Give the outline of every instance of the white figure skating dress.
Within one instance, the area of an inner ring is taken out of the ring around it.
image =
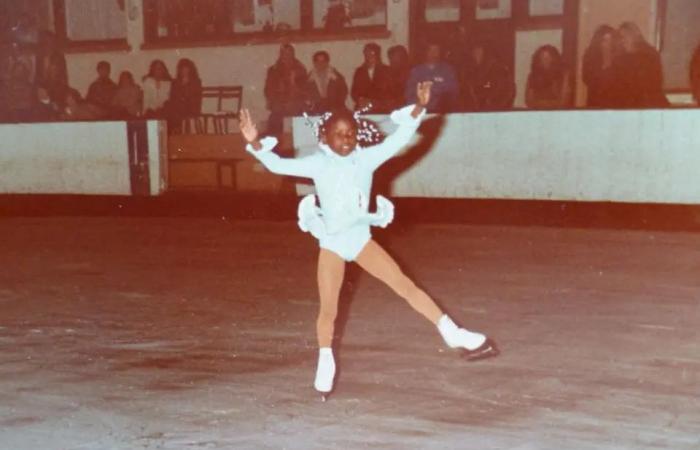
[[[369,213],[368,208],[373,176],[376,169],[406,146],[415,133],[425,112],[421,113],[418,118],[413,118],[411,114],[414,109],[412,105],[393,112],[390,119],[399,127],[380,144],[364,148],[358,147],[346,156],[340,156],[326,145],[320,142],[318,151],[311,155],[299,158],[282,158],[272,151],[277,145],[277,139],[268,137],[261,140],[262,150],[256,151],[249,144],[246,149],[273,173],[313,179],[320,205],[316,205],[315,195],[309,195],[300,202],[298,210],[300,228],[316,237],[319,241],[320,247],[332,251],[347,261],[354,261],[371,238],[370,226],[386,227],[394,218],[394,205],[382,196],[377,196],[377,212]]]

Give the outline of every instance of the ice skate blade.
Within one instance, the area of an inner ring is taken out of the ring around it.
[[[471,351],[466,349],[462,351],[462,357],[469,362],[473,362],[495,357],[499,355],[500,351],[493,340],[487,339],[480,347],[476,349]]]

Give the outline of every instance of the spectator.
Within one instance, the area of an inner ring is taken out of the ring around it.
[[[627,108],[642,108],[665,107],[670,105],[663,92],[663,72],[659,53],[645,40],[638,26],[630,22],[625,22],[620,26],[619,31],[622,51],[615,65],[615,79],[616,103],[618,107]]]
[[[38,86],[36,90],[37,96],[37,101],[34,106],[32,116],[32,121],[43,122],[48,122],[56,120],[59,118],[59,107],[51,100],[48,89],[43,86]]]
[[[445,40],[442,46],[442,59],[452,66],[458,76],[462,75],[465,70],[465,64],[470,60],[470,53],[474,45],[474,32],[467,26],[460,23],[454,33],[451,33],[449,39]]]
[[[317,114],[344,108],[348,92],[347,84],[344,78],[335,68],[330,65],[330,57],[328,53],[324,51],[319,51],[314,54],[313,59],[313,68],[310,73],[307,88],[306,102],[309,107],[309,112]]]
[[[143,93],[141,89],[135,82],[132,73],[128,71],[124,71],[120,75],[118,87],[112,100],[111,108],[114,112],[116,117],[123,119],[133,118],[141,115],[143,99]]]
[[[418,83],[429,81],[433,82],[431,98],[426,108],[428,112],[446,113],[456,110],[459,88],[456,76],[453,67],[442,61],[442,50],[440,44],[432,43],[427,46],[425,63],[413,68],[410,73],[408,81],[405,88],[406,97],[409,104],[416,102],[416,92]]]
[[[66,59],[57,43],[56,36],[47,31],[41,32],[37,55],[35,84],[45,87],[53,103],[63,106],[69,88]]]
[[[66,97],[70,88],[62,74],[60,64],[53,62],[47,67],[45,74],[46,75],[45,80],[41,84],[45,86],[53,103],[64,106]]]
[[[533,109],[558,109],[570,107],[572,95],[569,75],[563,63],[561,55],[555,47],[550,45],[546,45],[539,48],[532,57],[531,70],[527,81],[526,94],[526,105]]]
[[[283,131],[283,122],[285,117],[298,115],[302,113],[304,105],[304,97],[307,78],[307,71],[301,62],[296,58],[294,47],[290,44],[285,44],[280,47],[279,57],[275,64],[268,68],[265,86],[265,94],[270,115],[268,121],[268,135],[280,136]]]
[[[60,119],[67,121],[90,121],[99,119],[103,117],[104,111],[97,106],[84,101],[77,90],[73,89],[69,89],[66,95],[64,108],[60,115]]]
[[[381,47],[375,43],[369,43],[363,48],[364,59],[364,63],[356,69],[353,78],[351,93],[352,98],[355,103],[355,109],[362,109],[372,105],[371,112],[388,112],[387,102],[388,98],[388,91],[390,83],[390,75],[388,67],[381,62]]]
[[[387,91],[387,111],[392,111],[406,105],[404,89],[408,80],[410,72],[410,64],[408,50],[402,45],[396,45],[388,49],[389,71],[389,81]]]
[[[515,85],[511,71],[492,54],[485,43],[477,43],[472,46],[463,66],[462,81],[463,100],[465,109],[469,111],[485,111],[504,110],[512,108],[515,95]]]
[[[693,96],[699,107],[700,105],[700,44],[696,49],[693,55],[690,67],[690,79]]]
[[[146,117],[154,117],[158,118],[163,116],[163,109],[166,102],[170,96],[172,82],[172,78],[165,64],[162,60],[156,59],[151,62],[148,74],[143,77],[143,112]]]
[[[615,106],[615,64],[617,55],[618,39],[616,30],[608,25],[601,25],[595,32],[590,44],[583,57],[583,81],[587,87],[587,108],[609,108]]]
[[[30,80],[30,76],[29,69],[22,62],[16,62],[11,70],[10,76],[5,85],[3,98],[6,103],[6,110],[7,120],[14,122],[25,122],[31,120],[32,112],[36,97],[35,90]]]
[[[176,77],[172,83],[169,100],[166,103],[165,110],[171,129],[176,132],[180,130],[182,124],[182,120],[199,115],[201,114],[202,100],[202,84],[196,66],[191,60],[185,58],[178,61]]]
[[[86,98],[86,101],[102,109],[107,114],[110,110],[113,98],[116,92],[117,86],[110,77],[111,69],[111,65],[105,61],[100,61],[97,65],[98,78],[90,85]]]

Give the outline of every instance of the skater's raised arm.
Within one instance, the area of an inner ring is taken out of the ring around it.
[[[398,129],[390,135],[380,144],[376,146],[368,148],[362,152],[363,158],[372,170],[376,169],[389,159],[394,156],[409,143],[419,126],[422,118],[425,114],[426,110],[426,106],[430,100],[432,86],[433,82],[423,82],[418,84],[416,89],[417,93],[417,104],[394,111],[391,115],[392,121],[398,125]]]
[[[240,115],[239,125],[241,133],[248,144],[246,150],[262,163],[267,169],[276,174],[300,177],[313,178],[316,171],[316,164],[317,158],[311,156],[300,158],[282,158],[272,151],[278,145],[278,140],[273,137],[267,137],[260,140],[257,127],[248,109],[242,109]]]
[[[239,116],[239,127],[242,134],[247,143],[256,151],[262,150],[262,145],[259,139],[259,133],[257,129],[257,126],[253,120],[249,110],[247,109],[241,109]]]
[[[411,113],[411,117],[415,119],[420,119],[425,111],[426,108],[430,100],[433,82],[431,81],[424,82],[418,83],[416,90],[417,92],[417,101]]]

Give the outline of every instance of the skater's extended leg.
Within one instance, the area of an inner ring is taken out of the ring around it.
[[[493,355],[497,353],[495,346],[482,334],[473,332],[457,326],[436,304],[424,291],[417,287],[413,281],[405,275],[392,257],[380,246],[374,241],[370,241],[361,252],[356,261],[367,272],[384,282],[403,298],[417,311],[437,326],[438,330],[448,346],[452,348],[461,348],[470,352],[475,352],[474,356],[480,357]]]
[[[405,275],[393,258],[379,245],[375,241],[371,240],[364,248],[355,261],[367,272],[385,283],[400,296],[406,300],[414,309],[425,317],[434,324],[437,325],[443,314],[441,310],[433,300],[409,278]]]
[[[319,347],[331,347],[334,330],[334,325],[337,314],[339,297],[344,277],[345,267],[345,261],[339,256],[332,252],[322,248],[319,255],[317,276],[320,300],[320,305],[317,323],[317,335]]]

